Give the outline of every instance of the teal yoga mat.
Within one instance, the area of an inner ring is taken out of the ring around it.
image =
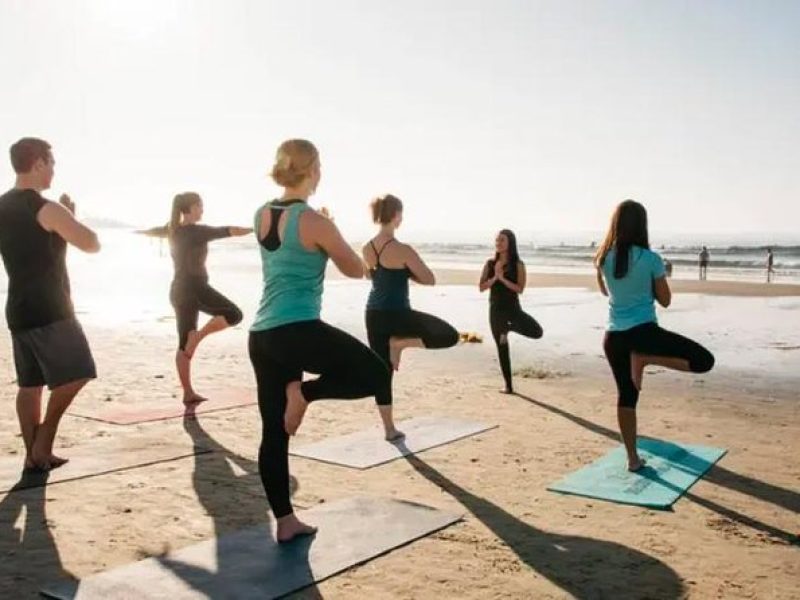
[[[723,449],[698,445],[682,444],[647,438],[639,438],[637,445],[640,455],[647,462],[646,467],[635,473],[627,472],[624,447],[616,448],[594,462],[571,474],[547,488],[552,491],[588,497],[620,503],[663,509],[669,508],[684,493],[727,452]]]

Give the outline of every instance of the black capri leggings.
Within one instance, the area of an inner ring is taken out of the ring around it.
[[[523,311],[521,306],[502,307],[490,304],[490,313],[489,317],[491,330],[497,348],[499,361],[507,390],[513,390],[509,347],[507,335],[510,331],[530,338],[537,339],[541,338],[543,334],[543,329],[535,319]],[[506,339],[501,339],[504,335]]]
[[[170,300],[175,310],[180,349],[184,351],[189,331],[197,330],[199,311],[213,316],[222,316],[229,326],[234,326],[241,322],[243,318],[241,310],[231,301],[212,287],[206,282],[183,282],[173,281],[170,292]]]
[[[257,381],[259,411],[262,419],[262,438],[258,458],[261,480],[274,516],[280,518],[293,512],[290,500],[288,446],[289,437],[284,428],[284,415],[286,407],[286,387],[289,382],[301,380],[304,371],[320,376],[302,383],[302,393],[308,402],[320,399],[354,399],[381,394],[388,395],[390,386],[389,371],[377,355],[354,337],[319,320],[293,323],[260,332],[251,332],[249,338],[249,353]]]
[[[409,309],[400,310],[367,310],[365,317],[369,344],[371,349],[382,358],[390,372],[390,378],[393,371],[390,362],[390,337],[411,338],[420,338],[427,349],[439,349],[452,347],[458,343],[459,337],[457,330],[442,319],[429,314]],[[388,399],[376,398],[378,404],[392,404],[391,389]]]
[[[688,362],[691,372],[702,373],[711,370],[715,361],[714,356],[705,348],[693,340],[662,328],[656,322],[649,322],[624,331],[607,331],[604,340],[604,351],[614,376],[618,391],[618,407],[635,408],[638,401],[639,391],[634,385],[631,375],[631,353],[684,359]]]

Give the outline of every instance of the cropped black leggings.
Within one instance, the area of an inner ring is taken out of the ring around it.
[[[171,284],[170,299],[176,314],[176,321],[179,339],[179,349],[184,350],[189,332],[197,329],[198,323],[199,311],[213,316],[222,316],[229,326],[234,326],[241,322],[243,318],[242,312],[232,301],[203,281],[196,282],[190,281],[184,282],[176,280]]]
[[[509,346],[507,334],[513,332],[530,338],[539,339],[543,334],[543,329],[535,319],[523,311],[520,305],[506,307],[502,306],[490,305],[490,327],[497,348],[499,361],[507,390],[513,389]]]
[[[249,354],[256,376],[259,409],[262,420],[262,439],[259,452],[259,471],[268,501],[277,519],[293,512],[290,499],[288,452],[288,436],[283,425],[286,406],[286,387],[289,382],[301,380],[304,372],[320,375],[315,379],[303,382],[301,388],[305,399],[310,402],[320,399],[352,399],[381,395],[388,396],[390,385],[389,371],[378,356],[354,337],[319,320],[294,323],[259,332],[251,332],[249,338]]]
[[[459,337],[458,332],[450,324],[439,318],[429,314],[409,309],[402,310],[367,310],[365,315],[368,338],[371,349],[382,358],[390,372],[390,377],[393,372],[390,362],[390,337],[411,338],[420,338],[427,349],[438,349],[451,347],[457,344]],[[376,397],[378,404],[391,404],[391,388],[388,402]]]
[[[707,372],[713,367],[715,360],[713,355],[705,348],[693,340],[661,328],[656,322],[649,322],[624,331],[607,331],[604,340],[604,351],[614,376],[618,391],[618,407],[635,408],[638,401],[639,393],[633,382],[631,374],[631,353],[663,357],[680,358],[687,360],[691,371],[697,373]]]

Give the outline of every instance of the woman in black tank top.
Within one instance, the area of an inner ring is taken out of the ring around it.
[[[496,251],[495,257],[487,261],[483,269],[479,285],[480,292],[490,289],[490,326],[497,349],[500,364],[505,383],[504,393],[513,393],[512,375],[508,337],[509,331],[535,339],[542,338],[543,329],[535,319],[523,311],[518,297],[524,290],[526,283],[526,273],[524,264],[519,257],[515,235],[511,230],[503,229],[498,234],[495,241]]]
[[[453,346],[459,341],[458,332],[450,325],[437,317],[411,309],[409,298],[409,278],[423,285],[435,285],[434,275],[411,246],[401,243],[394,238],[395,231],[402,221],[402,202],[394,196],[386,195],[373,201],[371,205],[374,222],[380,226],[380,232],[362,248],[363,256],[369,270],[372,286],[367,303],[365,318],[370,347],[384,360],[391,372],[398,370],[402,351],[407,348],[445,348]],[[403,438],[403,433],[395,428],[392,411],[392,395],[385,399],[376,397],[387,441]]]
[[[214,227],[198,224],[202,217],[203,209],[201,197],[197,193],[190,192],[177,195],[174,199],[168,231],[171,253],[175,269],[170,291],[170,300],[174,308],[179,339],[176,357],[176,366],[183,391],[183,403],[194,404],[207,400],[193,390],[190,373],[191,361],[198,344],[207,336],[239,323],[243,318],[240,309],[226,297],[209,285],[205,264],[209,242],[218,239],[249,234],[253,229],[232,226]],[[198,320],[200,311],[212,317],[203,327],[198,330]]]

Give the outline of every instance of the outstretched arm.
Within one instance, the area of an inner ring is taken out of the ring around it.
[[[229,226],[228,229],[230,236],[242,236],[247,235],[253,232],[253,228],[249,228],[234,226]]]

